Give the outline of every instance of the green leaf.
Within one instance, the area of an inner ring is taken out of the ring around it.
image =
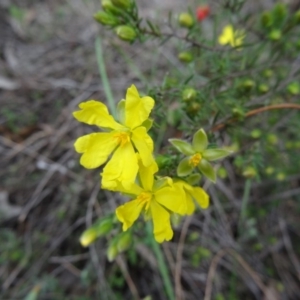
[[[213,182],[215,183],[216,181],[216,173],[212,166],[207,160],[203,159],[202,159],[199,164],[198,167],[201,172],[209,179]]]
[[[202,129],[200,129],[194,134],[192,144],[195,151],[200,152],[206,149],[208,144],[208,141],[207,136],[204,130]]]
[[[195,152],[190,144],[182,140],[178,139],[169,139],[168,141],[180,152],[186,155],[193,155]]]
[[[186,157],[180,162],[177,168],[177,174],[179,177],[183,177],[189,175],[193,171],[194,167],[189,164],[189,157]]]
[[[223,149],[207,149],[202,153],[203,157],[204,158],[209,161],[212,161],[220,159],[225,157],[231,154],[231,152],[227,150]]]

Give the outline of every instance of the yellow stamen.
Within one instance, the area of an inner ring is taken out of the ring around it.
[[[145,205],[146,205],[145,210],[147,211],[150,205],[150,202],[152,198],[152,194],[150,193],[144,192],[140,194],[137,198],[140,202],[140,204],[144,206]]]
[[[189,160],[189,164],[195,167],[199,164],[202,158],[201,154],[199,153],[197,153],[193,155]]]
[[[117,139],[119,144],[120,144],[121,147],[125,145],[126,143],[130,142],[130,137],[128,133],[124,132],[119,132],[115,134],[114,137],[115,138]]]

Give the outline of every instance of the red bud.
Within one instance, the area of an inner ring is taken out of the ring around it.
[[[196,15],[198,21],[201,21],[208,17],[208,16],[210,13],[210,9],[208,5],[204,5],[206,6],[200,6],[197,8]]]

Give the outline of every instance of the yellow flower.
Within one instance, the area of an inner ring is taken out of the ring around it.
[[[233,47],[240,47],[242,44],[245,37],[245,34],[243,30],[237,30],[235,31],[232,26],[233,25],[228,25],[224,27],[223,31],[219,37],[218,39],[219,43],[219,44],[224,45],[230,44]]]
[[[151,165],[154,161],[153,154],[153,142],[147,131],[146,124],[149,123],[148,117],[154,105],[154,100],[150,97],[140,97],[136,87],[133,85],[127,89],[126,98],[120,101],[117,108],[119,121],[118,123],[109,113],[106,105],[98,101],[92,100],[80,103],[79,107],[81,110],[74,112],[73,115],[78,121],[103,128],[105,132],[91,133],[78,138],[75,143],[75,150],[79,153],[83,153],[80,160],[81,165],[88,169],[97,168],[106,162],[111,154],[113,155],[104,168],[102,174],[108,185],[112,187],[116,185],[116,181],[120,181],[125,186],[129,187],[135,180],[138,170],[138,164],[135,149],[140,153],[141,159],[145,166]]]
[[[193,200],[195,200],[202,209],[206,209],[209,205],[209,197],[207,193],[201,188],[192,186],[186,182],[179,180],[180,181],[176,181],[176,185],[181,187],[184,191],[185,193],[186,209],[187,209],[186,213],[187,215],[191,215],[194,211],[195,209],[195,205]]]
[[[123,223],[123,231],[125,231],[132,226],[142,212],[144,212],[148,218],[152,218],[154,227],[153,232],[156,241],[160,243],[165,240],[169,241],[173,236],[173,232],[170,221],[170,213],[176,213],[182,215],[186,214],[187,211],[184,192],[181,186],[173,182],[171,178],[165,178],[154,180],[154,175],[158,170],[157,164],[155,162],[148,167],[143,166],[140,162],[139,167],[139,175],[140,185],[133,184],[130,189],[125,189],[119,186],[119,191],[124,193],[133,195],[134,199],[120,206],[116,210],[116,214],[119,221]]]

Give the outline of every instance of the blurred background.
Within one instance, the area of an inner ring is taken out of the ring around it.
[[[95,40],[97,36],[101,39],[106,69],[114,98],[118,101],[123,98],[127,87],[133,83],[144,93],[150,88],[161,83],[171,67],[184,74],[186,70],[178,61],[173,41],[163,44],[149,40],[145,44],[128,45],[94,21],[92,16],[100,7],[100,2],[95,0],[13,0],[0,0],[0,262],[0,299],[52,300],[61,299],[87,300],[98,299],[168,299],[159,268],[160,261],[148,241],[142,239],[113,262],[108,262],[106,257],[107,239],[100,239],[89,248],[83,248],[78,241],[82,231],[91,224],[94,217],[100,217],[112,212],[122,201],[121,197],[107,191],[99,191],[99,170],[86,170],[79,165],[79,156],[72,147],[76,138],[92,130],[75,121],[71,115],[79,103],[88,99],[98,99],[105,102],[105,95],[99,74],[95,52]],[[212,199],[212,206],[207,210],[186,218],[176,227],[174,240],[161,246],[162,254],[177,296],[188,300],[207,299],[300,299],[300,174],[284,174],[276,180],[265,178],[258,182],[235,180],[233,167],[227,160],[223,165],[231,180],[221,179],[207,191]],[[165,23],[170,9],[175,14],[203,3],[199,1],[143,1],[136,1],[142,16]],[[246,1],[246,9],[254,14],[272,5],[273,1]],[[300,159],[299,149],[292,152],[295,159]],[[247,201],[247,219],[241,205]],[[298,2],[286,1],[293,8],[297,8]],[[212,9],[217,9],[218,1],[211,1]],[[167,138],[177,130],[170,129],[166,133]],[[244,226],[238,226],[242,219]]]

